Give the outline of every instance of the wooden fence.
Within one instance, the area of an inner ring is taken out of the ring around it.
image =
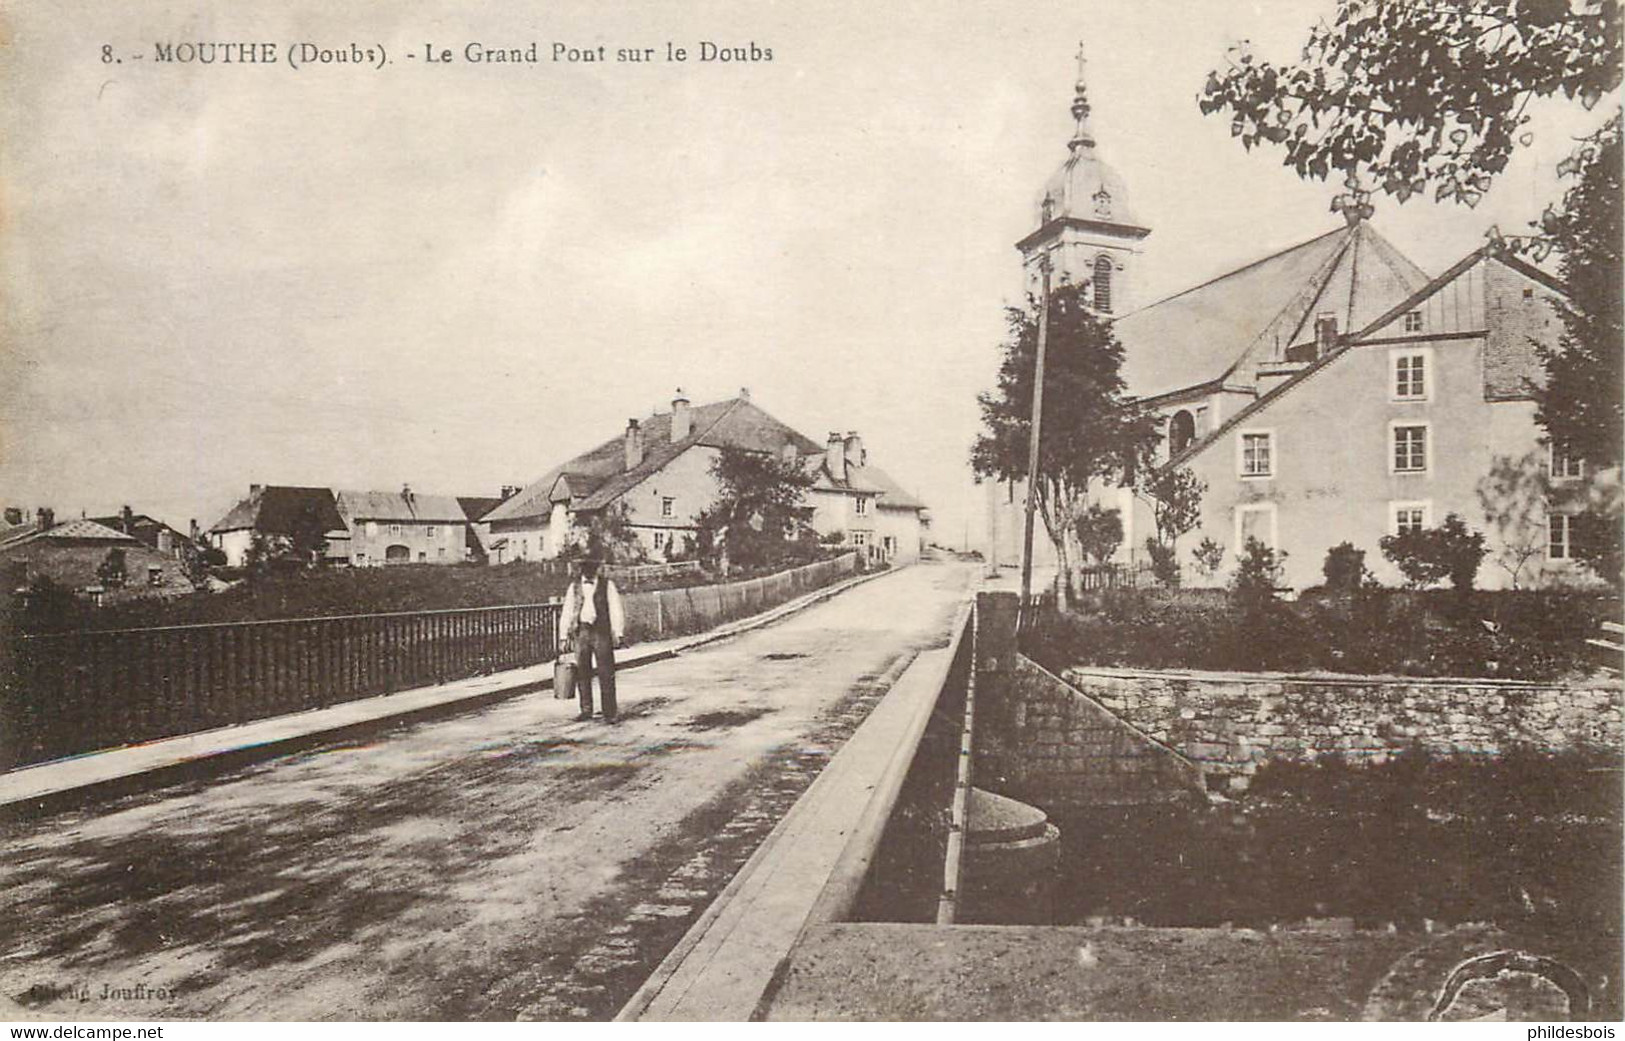
[[[0,689],[0,769],[121,745],[214,728],[548,661],[557,653],[559,604],[550,602],[499,607],[29,635],[14,640],[11,665]]]
[[[719,584],[630,593],[624,597],[628,642],[662,639],[705,631],[718,625],[767,610],[794,598],[798,594],[820,588],[857,572],[859,555],[849,552],[839,557],[757,578]]]

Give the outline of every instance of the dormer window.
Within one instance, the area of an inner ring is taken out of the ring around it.
[[[1103,188],[1093,195],[1094,210],[1096,215],[1102,217],[1110,217],[1112,200],[1109,192]]]

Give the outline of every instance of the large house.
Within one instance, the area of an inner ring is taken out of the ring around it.
[[[32,524],[8,523],[0,533],[0,571],[10,592],[21,590],[42,578],[74,592],[91,597],[99,603],[150,596],[180,596],[194,591],[184,559],[148,546],[133,536],[85,518],[56,523],[52,511],[41,509]]]
[[[337,509],[331,489],[323,487],[261,485],[251,483],[248,496],[239,502],[207,531],[212,545],[224,554],[228,567],[246,566],[256,536],[288,538],[296,545],[325,544],[322,554],[325,562],[347,562],[349,555],[349,531]]]
[[[625,507],[630,528],[649,555],[658,558],[679,550],[698,532],[698,516],[715,501],[718,489],[710,466],[725,448],[762,453],[817,468],[816,481],[809,494],[810,524],[822,536],[839,534],[844,543],[862,549],[872,560],[907,561],[919,556],[924,506],[869,460],[857,433],[831,434],[824,447],[754,405],[746,391],[731,399],[694,407],[679,390],[668,411],[629,421],[623,433],[545,473],[486,515],[491,563],[556,558],[604,509]]]
[[[1564,291],[1550,275],[1489,245],[1432,280],[1369,225],[1365,206],[1345,207],[1343,225],[1167,298],[1131,310],[1135,264],[1150,229],[1127,209],[1125,182],[1098,154],[1081,75],[1072,109],[1076,124],[1066,161],[1046,185],[1037,207],[1037,229],[1018,243],[1030,288],[1047,265],[1056,280],[1088,283],[1096,311],[1115,318],[1127,392],[1156,413],[1163,436],[1159,459],[1165,468],[1189,467],[1206,485],[1198,530],[1181,538],[1178,548],[1187,582],[1225,582],[1248,537],[1285,553],[1285,581],[1296,588],[1317,584],[1327,549],[1346,540],[1366,552],[1366,565],[1390,585],[1402,579],[1378,548],[1383,535],[1439,524],[1451,512],[1485,533],[1489,551],[1478,580],[1488,586],[1586,580],[1573,562],[1568,518],[1584,499],[1617,482],[1617,474],[1598,475],[1542,439],[1530,392],[1543,375],[1535,344],[1554,346],[1562,329],[1553,307]],[[1125,537],[1117,559],[1127,564],[1143,558],[1145,538],[1155,534],[1154,503],[1141,492],[1124,487],[1104,490],[1099,499],[1121,511]],[[1004,486],[989,497],[999,557],[1018,560],[1023,489]],[[1529,503],[1497,502],[1492,474],[1520,469],[1550,489],[1531,511]],[[1226,564],[1206,577],[1191,566],[1190,551],[1204,537],[1226,547]]]

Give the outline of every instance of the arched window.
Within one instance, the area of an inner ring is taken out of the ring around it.
[[[1195,438],[1195,421],[1191,412],[1182,409],[1174,414],[1169,421],[1169,430],[1168,435],[1171,455],[1177,454],[1190,444]]]
[[[1108,257],[1102,256],[1097,258],[1094,264],[1093,287],[1095,309],[1102,314],[1110,314],[1112,310],[1111,287],[1111,276],[1112,262]]]

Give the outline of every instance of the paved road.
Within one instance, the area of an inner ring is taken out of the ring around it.
[[[0,830],[0,1018],[403,1019],[601,1018],[611,1014],[721,887],[916,652],[942,644],[972,571],[958,565],[923,565],[868,583],[765,629],[623,675],[621,724],[575,723],[573,705],[533,694],[471,714],[269,761],[229,775]]]

